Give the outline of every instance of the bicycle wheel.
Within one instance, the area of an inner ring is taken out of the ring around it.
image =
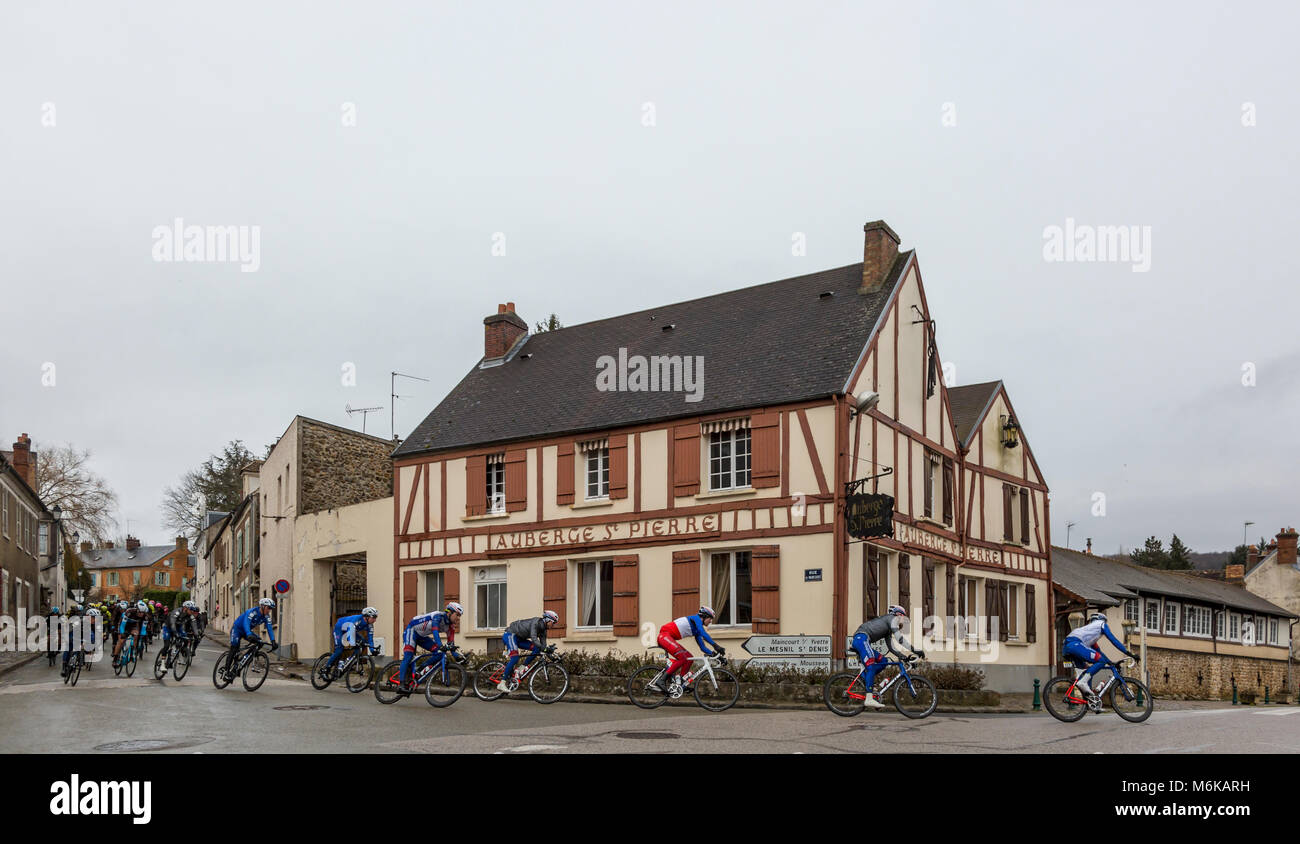
[[[374,685],[374,695],[379,702],[385,704],[392,704],[402,697],[400,690],[400,660],[389,661],[381,670],[376,677]]]
[[[173,661],[172,671],[175,680],[180,681],[185,677],[192,663],[192,657],[190,647],[182,645]]]
[[[715,712],[725,711],[735,704],[739,697],[740,687],[738,680],[731,672],[721,668],[714,668],[712,680],[706,673],[693,681],[695,699],[699,705],[707,710]]]
[[[269,659],[266,654],[258,650],[250,659],[242,671],[242,682],[245,689],[251,692],[258,690],[265,680],[270,670]]]
[[[123,658],[119,658],[114,661],[113,670],[115,675],[120,676],[123,668]]]
[[[917,719],[925,718],[934,712],[937,707],[938,697],[933,683],[924,677],[910,674],[907,678],[900,678],[894,685],[892,698],[896,709],[908,718]],[[907,684],[910,678],[911,687]]]
[[[867,691],[861,680],[861,672],[844,672],[832,676],[826,680],[823,689],[823,698],[828,709],[839,716],[851,717],[861,713],[864,708],[864,702]]]
[[[649,664],[640,668],[630,676],[627,685],[627,691],[629,698],[633,704],[642,709],[653,709],[663,705],[668,699],[668,693],[650,684],[667,669],[663,666],[654,664]]]
[[[217,658],[216,662],[213,669],[213,680],[214,686],[218,689],[224,689],[232,682],[233,678],[223,674],[227,666],[229,659],[229,652],[227,651]]]
[[[136,669],[138,658],[138,656],[133,646],[131,650],[128,661],[127,659],[124,671],[125,670],[128,677],[132,677]]]
[[[529,692],[534,700],[542,704],[549,704],[559,701],[567,692],[569,685],[569,676],[567,670],[557,662],[539,665],[532,673],[529,680]]]
[[[374,664],[372,659],[368,657],[362,657],[355,660],[349,668],[345,678],[345,685],[351,693],[360,693],[368,688],[374,672]]]
[[[1070,723],[1077,721],[1087,713],[1087,704],[1074,703],[1066,699],[1067,694],[1074,682],[1074,677],[1058,677],[1050,680],[1044,688],[1042,694],[1042,700],[1045,707],[1052,716],[1063,722]]]
[[[66,684],[68,684],[71,676],[72,662],[73,657],[70,657],[68,665],[61,666],[62,681]]]
[[[84,656],[79,656],[74,658],[76,663],[70,667],[71,673],[70,682],[72,686],[75,686],[79,678],[84,662]]]
[[[317,690],[324,690],[333,682],[333,676],[323,674],[325,669],[332,654],[326,653],[317,658],[313,666],[310,679],[311,685]]]
[[[1121,679],[1128,686],[1132,699],[1127,699],[1119,682],[1114,683],[1109,690],[1109,700],[1112,710],[1123,719],[1131,723],[1139,723],[1146,720],[1151,714],[1153,710],[1153,701],[1149,691],[1145,685],[1135,678],[1125,676]]]
[[[467,675],[462,666],[448,658],[443,666],[434,668],[425,682],[425,698],[430,705],[440,708],[448,707],[461,697],[467,684]]]
[[[485,701],[493,701],[507,694],[496,687],[504,675],[505,663],[498,660],[486,663],[477,670],[474,679],[474,689],[476,696]]]
[[[153,670],[155,680],[162,680],[166,675],[168,668],[166,664],[167,649],[165,648],[159,651],[155,659]]]

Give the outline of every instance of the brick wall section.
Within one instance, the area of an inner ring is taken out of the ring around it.
[[[299,472],[301,487],[301,513],[318,512],[391,496],[393,472],[390,456],[393,445],[385,440],[304,421],[300,430],[301,462]]]
[[[1208,654],[1148,647],[1147,656],[1151,690],[1156,697],[1191,699],[1232,699],[1232,679],[1235,675],[1239,692],[1254,691],[1262,702],[1265,686],[1269,687],[1271,694],[1275,694],[1285,686],[1287,669],[1285,661],[1246,657]]]

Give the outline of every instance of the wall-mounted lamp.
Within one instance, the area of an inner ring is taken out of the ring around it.
[[[1003,446],[1009,449],[1016,448],[1019,444],[1019,437],[1020,429],[1018,424],[1012,416],[1008,414],[999,416],[1002,423],[1002,442]]]

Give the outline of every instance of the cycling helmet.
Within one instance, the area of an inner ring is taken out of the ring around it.
[[[449,602],[445,607],[446,612],[451,613],[463,614],[464,610],[462,605],[456,602]]]
[[[136,607],[138,610],[145,611],[149,611],[149,606],[143,600],[137,602]]]
[[[362,612],[363,617],[376,618],[379,613],[377,609],[373,607],[366,607]]]
[[[1103,612],[1099,611],[1095,611],[1088,616],[1089,623],[1099,621],[1106,622],[1107,618]]]
[[[101,614],[99,610],[94,608],[89,609],[85,615],[90,618],[98,618]]]
[[[55,606],[52,606],[49,611],[49,614],[56,615],[60,613],[59,607]]]
[[[198,606],[196,602],[190,600],[184,602],[182,606],[185,609],[194,611],[198,611]]]
[[[129,605],[126,600],[121,600],[118,604],[119,609],[127,609]]]
[[[896,605],[891,605],[888,609],[888,614],[895,615],[906,616],[906,611],[902,606]]]
[[[274,600],[268,597],[266,597],[259,600],[259,607],[270,607],[274,608],[275,604]]]
[[[705,605],[701,605],[697,613],[703,618],[715,618],[715,611],[710,607]]]
[[[74,603],[70,606],[69,611],[69,615],[76,615],[81,613],[82,609],[80,605]]]
[[[545,622],[558,623],[559,617],[556,612],[549,610],[544,610],[542,617]]]

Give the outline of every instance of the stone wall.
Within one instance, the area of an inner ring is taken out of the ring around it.
[[[301,460],[299,481],[301,485],[301,513],[317,512],[392,496],[392,463],[390,456],[393,445],[385,440],[304,420],[301,429]]]
[[[1220,655],[1147,647],[1147,660],[1151,691],[1157,697],[1192,699],[1232,699],[1232,680],[1235,676],[1239,693],[1253,691],[1263,700],[1265,685],[1274,696],[1286,685],[1287,665],[1285,661],[1257,658]]]

